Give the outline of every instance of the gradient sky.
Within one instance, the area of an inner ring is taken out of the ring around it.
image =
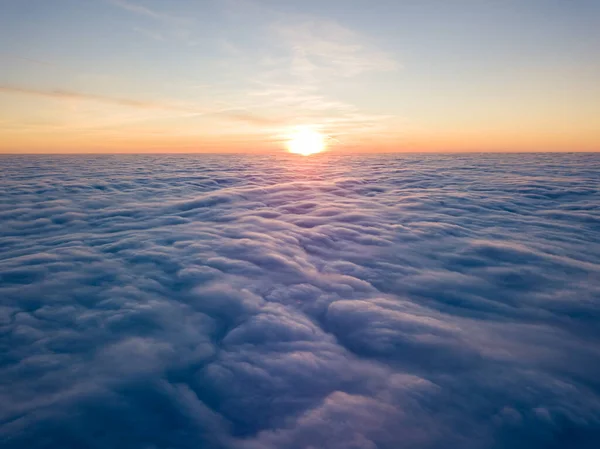
[[[326,135],[331,151],[600,151],[600,2],[596,0],[67,0],[0,0],[0,152],[235,152],[284,150],[286,139],[299,127],[315,128]]]

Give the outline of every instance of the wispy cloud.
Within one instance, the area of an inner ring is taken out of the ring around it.
[[[173,39],[186,42],[189,44],[194,44],[194,40],[190,39],[191,26],[194,22],[191,17],[187,17],[175,15],[154,9],[144,5],[124,0],[104,0],[113,5],[140,18],[150,19],[160,29],[150,29],[146,27],[132,26],[133,31],[153,40],[162,41]]]
[[[112,4],[125,10],[135,14],[147,17],[158,20],[165,21],[185,21],[186,19],[179,17],[174,16],[166,13],[157,11],[146,6],[131,2],[123,0],[107,0]]]
[[[287,51],[289,66],[292,74],[304,79],[318,79],[324,76],[333,76],[352,77],[368,71],[383,71],[396,69],[399,65],[390,55],[372,45],[366,43],[366,39],[355,32],[335,22],[318,19],[298,21],[280,21],[272,25],[271,29],[280,45]]]
[[[11,58],[16,59],[30,63],[50,67],[54,67],[57,66],[53,63],[43,60],[36,58],[32,58],[16,54],[5,52],[0,52],[1,56],[7,56]]]
[[[280,117],[281,118],[268,117],[255,114],[248,110],[238,110],[232,109],[220,113],[219,116],[224,117],[231,120],[235,120],[248,123],[248,124],[262,126],[269,126],[280,125],[285,122],[285,119]]]
[[[255,101],[258,100],[264,105],[268,105],[274,107],[280,107],[291,108],[295,110],[312,111],[343,111],[356,110],[356,107],[337,100],[328,99],[319,93],[318,89],[310,86],[294,85],[270,85],[260,89],[250,91],[247,95]]]
[[[199,113],[206,112],[196,108],[188,106],[165,103],[127,98],[122,98],[58,89],[44,90],[18,86],[2,85],[0,88],[0,93],[28,95],[58,99],[94,101],[104,103],[123,106],[146,109],[154,109],[171,110],[183,112],[194,112]]]
[[[142,123],[149,128],[173,133],[196,133],[201,126],[202,132],[247,133],[277,139],[296,126],[312,126],[336,138],[384,128],[390,123],[390,117],[374,111],[368,111],[327,88],[342,78],[346,86],[355,86],[360,89],[361,75],[367,72],[394,70],[399,66],[392,55],[381,49],[366,36],[331,20],[285,13],[266,8],[262,3],[241,4],[234,2],[223,30],[213,41],[215,53],[220,55],[217,60],[206,60],[213,66],[204,73],[199,73],[197,64],[179,64],[173,76],[183,80],[176,89],[160,90],[146,98],[136,98],[135,94],[106,90],[99,93],[92,82],[80,90],[64,83],[65,88],[43,88],[23,86],[17,80],[0,86],[0,94],[25,95],[62,101],[73,109],[73,114],[63,111],[70,124],[85,109],[86,118],[81,118],[82,127],[118,126],[120,120],[127,128],[132,123]],[[189,45],[202,41],[203,37],[195,25],[200,22],[197,8],[188,9],[187,16],[145,0],[99,0],[127,18],[126,25],[131,31],[165,45]],[[112,106],[109,113],[99,113],[94,103]],[[191,84],[197,80],[206,83],[201,92]],[[190,61],[202,56],[195,50],[189,54]],[[232,26],[240,32],[228,33]],[[92,103],[88,108],[79,101]],[[240,24],[248,24],[247,30]]]
[[[300,125],[312,126],[332,136],[341,138],[363,132],[375,132],[389,128],[394,120],[392,116],[365,110],[350,102],[333,94],[327,87],[341,80],[348,86],[354,86],[360,90],[361,75],[370,72],[394,71],[401,66],[393,55],[380,48],[368,37],[337,22],[316,17],[277,12],[254,2],[242,2],[242,10],[262,23],[262,27],[255,35],[261,45],[250,47],[242,42],[237,45],[245,49],[242,57],[231,57],[228,63],[251,74],[251,87],[237,90],[235,101],[250,110],[265,109],[287,120],[285,127]],[[236,23],[243,19],[239,8],[230,7],[230,14],[234,16]]]
[[[88,101],[128,108],[173,112],[180,113],[185,116],[210,117],[221,120],[244,123],[257,126],[273,126],[282,124],[282,119],[259,115],[247,109],[238,107],[210,107],[164,101],[141,100],[129,98],[116,97],[59,89],[44,90],[18,86],[0,85],[0,94],[25,95],[58,100],[67,100]]]
[[[365,111],[353,104],[332,98],[325,93],[316,85],[290,84],[277,84],[271,85],[261,84],[254,90],[250,90],[239,94],[239,102],[249,110],[255,109],[258,105],[267,110],[277,112],[277,116],[286,126],[309,125],[320,130],[329,136],[339,138],[366,132],[378,133],[399,122],[396,116],[385,114],[379,114]],[[281,135],[287,135],[284,131]]]

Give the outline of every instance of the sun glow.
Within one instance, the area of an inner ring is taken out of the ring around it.
[[[319,132],[309,129],[301,129],[294,133],[287,142],[287,148],[290,153],[307,156],[325,151],[325,137]]]

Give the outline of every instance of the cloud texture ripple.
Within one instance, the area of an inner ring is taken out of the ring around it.
[[[3,448],[154,448],[293,449],[600,448],[600,157],[596,155],[545,155],[261,157],[209,156],[1,157],[0,197],[0,441]]]

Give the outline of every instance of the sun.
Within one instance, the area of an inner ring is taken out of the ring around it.
[[[300,129],[293,134],[287,142],[287,148],[290,153],[307,156],[325,151],[325,137],[320,133],[311,129]]]

